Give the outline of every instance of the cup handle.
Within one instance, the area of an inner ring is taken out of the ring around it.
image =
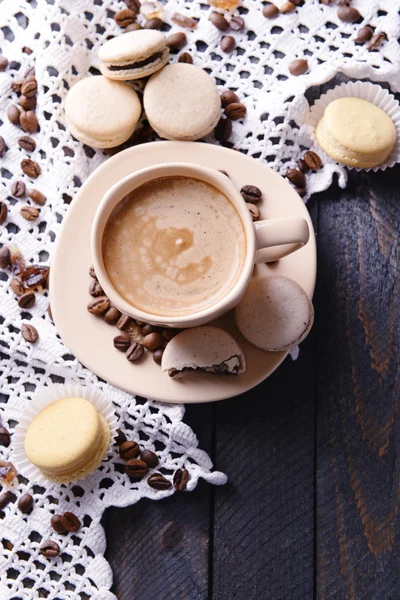
[[[276,219],[270,219],[254,223],[256,231],[256,250],[255,263],[265,262],[274,262],[294,252],[304,246],[308,242],[310,234],[308,223],[304,218],[278,218]]]

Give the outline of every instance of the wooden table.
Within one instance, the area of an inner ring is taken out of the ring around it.
[[[318,239],[318,274],[315,300],[316,322],[295,363],[288,358],[272,377],[244,396],[215,404],[189,406],[185,417],[200,439],[200,446],[211,454],[216,468],[229,474],[229,483],[218,489],[202,482],[193,493],[178,493],[160,503],[143,500],[131,508],[107,510],[104,520],[108,543],[107,557],[113,568],[115,583],[113,590],[120,600],[348,600],[398,600],[400,596],[400,518],[398,514],[400,491],[400,419],[397,412],[400,389],[400,167],[379,173],[351,173],[346,191],[334,187],[308,202]]]

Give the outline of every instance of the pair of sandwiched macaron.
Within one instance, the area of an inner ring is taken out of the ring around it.
[[[65,104],[66,123],[71,133],[80,141],[95,148],[110,148],[120,145],[129,139],[135,130],[142,111],[140,100],[134,89],[126,82],[152,75],[145,88],[143,101],[147,119],[152,127],[160,137],[171,140],[196,140],[210,133],[218,123],[221,113],[220,97],[214,80],[203,70],[192,65],[180,63],[168,65],[169,51],[164,34],[153,30],[140,30],[122,34],[106,42],[99,50],[100,67],[102,75],[83,79],[72,87],[67,96]]]

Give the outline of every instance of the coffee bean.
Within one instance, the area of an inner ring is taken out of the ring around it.
[[[233,91],[229,90],[225,90],[221,95],[221,106],[224,107],[228,106],[230,104],[235,103],[239,103],[239,101],[238,97]]]
[[[126,435],[122,431],[122,430],[118,428],[116,431],[117,432],[117,436],[115,438],[115,443],[120,446],[121,445],[125,442],[127,441]]]
[[[89,293],[92,297],[96,297],[103,296],[104,292],[100,284],[97,280],[93,279],[90,283],[89,288]]]
[[[180,13],[174,12],[171,18],[171,21],[180,26],[189,29],[194,30],[197,26],[197,21],[194,19]]]
[[[66,531],[71,532],[76,532],[80,529],[81,525],[81,523],[79,519],[74,513],[70,512],[65,512],[65,513],[61,515],[61,524]]]
[[[236,45],[235,38],[232,36],[224,36],[221,41],[220,44],[221,50],[226,53],[229,53],[233,51]]]
[[[7,111],[7,116],[10,122],[14,125],[19,125],[20,123],[20,114],[21,114],[18,108],[14,105],[10,105]]]
[[[257,221],[260,217],[260,213],[259,208],[255,205],[251,203],[246,203],[247,207],[249,211],[253,221]]]
[[[8,430],[3,426],[1,424],[0,429],[0,446],[7,447],[9,447],[10,443],[10,434]]]
[[[0,495],[0,510],[2,510],[14,499],[14,495],[9,491],[7,491]]]
[[[87,308],[90,313],[98,316],[102,315],[109,309],[110,303],[109,299],[105,296],[101,296],[96,298],[89,302]]]
[[[117,328],[122,331],[126,330],[132,323],[132,318],[127,315],[123,314],[122,314],[117,323]]]
[[[52,529],[58,533],[66,533],[67,530],[64,527],[62,523],[61,516],[62,515],[53,515],[51,518],[50,522]]]
[[[173,483],[174,487],[177,491],[183,491],[186,489],[188,481],[189,481],[190,477],[189,473],[187,469],[177,469],[177,470],[174,475],[173,479]]]
[[[142,328],[142,335],[145,336],[151,333],[157,332],[157,328],[154,326],[149,324],[145,324]]]
[[[253,185],[246,185],[241,188],[240,192],[243,198],[246,202],[255,203],[259,202],[262,198],[262,194],[261,190],[257,187]]]
[[[163,24],[163,21],[159,18],[153,18],[148,20],[147,20],[144,26],[145,30],[146,29],[160,30]]]
[[[21,88],[21,94],[28,98],[34,97],[36,95],[37,91],[37,82],[35,78],[34,77],[27,80],[23,83],[23,84]]]
[[[8,247],[4,245],[4,246],[1,247],[0,252],[0,269],[6,269],[10,265],[11,259],[11,255],[10,251]]]
[[[380,32],[372,36],[370,44],[368,45],[368,49],[369,51],[373,51],[377,48],[385,41],[388,39],[386,33],[382,32]]]
[[[361,28],[358,30],[357,37],[353,41],[357,44],[363,44],[370,40],[371,39],[373,35],[373,31],[371,27],[367,26]]]
[[[125,0],[125,4],[127,5],[127,9],[128,8],[136,13],[139,13],[141,5],[140,0]]]
[[[0,225],[1,225],[6,221],[8,213],[8,209],[6,204],[4,202],[0,201]]]
[[[156,454],[148,449],[145,449],[141,451],[140,456],[141,460],[145,462],[149,468],[154,468],[159,465],[159,460]]]
[[[172,50],[178,49],[176,50],[178,50],[184,47],[187,43],[187,38],[185,33],[181,32],[177,32],[168,36],[166,39],[166,45]]]
[[[94,267],[92,265],[89,270],[89,274],[91,278],[97,279],[97,278]]]
[[[16,278],[13,278],[10,283],[10,286],[15,295],[19,297],[20,296],[24,294],[26,290],[21,281]]]
[[[246,108],[244,104],[235,102],[230,104],[226,107],[224,111],[226,116],[230,119],[233,120],[237,120],[241,119],[245,116],[246,112]]]
[[[137,459],[131,459],[125,464],[124,468],[125,472],[130,478],[135,479],[141,479],[147,474],[149,470],[147,464],[143,460]]]
[[[193,64],[193,60],[191,55],[187,52],[184,52],[180,54],[178,58],[178,62],[188,64]]]
[[[55,542],[50,540],[46,540],[40,547],[40,554],[45,557],[48,558],[53,558],[58,556],[60,552],[60,548],[58,544]]]
[[[162,337],[168,342],[179,333],[179,330],[170,328],[166,328],[168,329],[163,329],[161,332]]]
[[[20,213],[23,218],[28,221],[35,221],[39,216],[40,212],[37,208],[29,206],[25,206],[21,208]]]
[[[25,195],[26,191],[26,187],[24,182],[20,180],[17,180],[12,183],[11,188],[11,193],[14,197],[19,198],[23,197]]]
[[[170,481],[164,477],[161,473],[155,473],[151,475],[150,476],[147,481],[148,485],[154,489],[159,490],[165,490],[170,489],[172,485]]]
[[[233,16],[235,17],[232,17],[229,24],[231,29],[234,31],[240,31],[244,29],[244,24],[245,26],[244,20],[242,17],[238,16]]]
[[[282,14],[287,14],[292,12],[296,9],[296,5],[292,2],[288,1],[289,2],[285,2],[279,9]]]
[[[23,172],[29,177],[33,179],[36,179],[40,174],[41,173],[41,169],[38,163],[28,158],[26,158],[21,161],[21,167]]]
[[[30,47],[24,46],[22,48],[22,52],[28,55],[30,55],[34,52],[33,51]]]
[[[30,343],[35,343],[38,339],[39,335],[37,330],[33,325],[23,323],[21,327],[21,334],[25,340],[26,341]]]
[[[304,197],[306,194],[306,188],[296,187],[295,186],[295,191],[298,193],[300,197]]]
[[[26,292],[19,298],[18,303],[19,307],[24,309],[26,308],[28,309],[32,307],[35,303],[35,294],[32,292]]]
[[[19,146],[24,150],[28,151],[29,152],[33,152],[36,148],[36,143],[31,137],[27,136],[22,136],[18,141]]]
[[[1,55],[0,58],[0,72],[4,71],[8,66],[9,62],[7,58],[5,56]]]
[[[24,80],[14,80],[16,81],[12,81],[11,86],[12,90],[16,93],[19,94],[21,90],[22,85],[24,82]]]
[[[135,362],[137,361],[142,357],[144,353],[144,349],[143,345],[136,342],[133,342],[129,347],[127,351],[126,352],[126,358],[131,362]]]
[[[309,168],[304,160],[305,159],[300,158],[299,160],[298,158],[297,164],[300,171],[305,174],[309,172]]]
[[[130,24],[125,28],[125,32],[135,31],[142,30],[143,28],[139,23],[135,22]]]
[[[164,352],[164,349],[157,349],[153,354],[153,359],[156,364],[161,365],[162,361],[162,357]]]
[[[104,320],[107,324],[112,325],[116,325],[121,315],[120,311],[115,307],[114,306],[110,306],[110,307],[106,312],[104,315]]]
[[[221,31],[227,31],[229,28],[229,23],[225,17],[221,14],[217,12],[212,12],[209,18],[211,22],[215,27]]]
[[[297,59],[293,61],[292,61],[289,66],[289,72],[294,76],[298,76],[304,74],[308,69],[308,61],[304,59]]]
[[[144,336],[143,342],[143,346],[150,351],[153,352],[159,349],[164,347],[164,340],[161,334],[154,332]]]
[[[320,158],[316,153],[311,151],[307,151],[304,155],[304,160],[308,167],[312,170],[318,170],[322,167],[322,163]]]
[[[288,169],[285,176],[291,183],[298,187],[305,187],[306,185],[306,179],[303,173],[300,171],[296,169]]]
[[[133,459],[137,457],[139,453],[139,446],[136,442],[132,441],[126,441],[120,445],[119,450],[120,457],[125,460]]]
[[[120,334],[113,339],[113,344],[116,349],[120,351],[125,352],[127,351],[131,344],[131,342],[130,338],[128,334]]]
[[[271,3],[267,3],[263,8],[263,16],[267,18],[274,18],[279,14],[279,10],[276,5],[275,5]]]
[[[38,121],[36,115],[31,109],[27,111],[23,111],[20,116],[20,124],[23,130],[29,133],[35,133],[39,130],[39,126]]]
[[[36,189],[32,189],[28,190],[28,195],[32,201],[41,206],[45,204],[47,199],[45,195],[38,190]]]
[[[35,76],[35,67],[33,66],[31,66],[27,68],[23,75],[25,79],[31,76]]]
[[[339,19],[345,22],[349,23],[353,23],[357,22],[360,17],[360,13],[359,12],[356,8],[349,6],[342,6],[338,8],[337,14]]]
[[[215,139],[221,143],[228,141],[232,133],[232,121],[229,119],[221,118],[218,123],[215,129]]]
[[[131,24],[136,20],[137,12],[134,11],[128,8],[120,10],[116,13],[114,18],[115,18],[116,23],[122,28],[124,28]]]
[[[37,104],[36,97],[34,97],[28,98],[22,95],[21,95],[19,99],[18,98],[18,103],[24,110],[25,111],[30,111],[35,109]]]
[[[5,153],[7,149],[5,141],[3,137],[1,135],[0,137],[0,157],[4,156]]]
[[[27,493],[20,497],[20,498],[17,505],[19,510],[23,513],[25,514],[29,514],[32,510],[33,506],[33,498],[31,494]]]

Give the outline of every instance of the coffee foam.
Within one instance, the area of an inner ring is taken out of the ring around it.
[[[227,294],[237,280],[244,262],[246,247],[245,233],[239,214],[234,206],[224,194],[214,187],[202,181],[186,177],[167,177],[146,183],[126,196],[114,210],[107,222],[103,238],[103,256],[105,268],[112,283],[121,296],[137,309],[157,315],[173,316],[191,314],[211,306]]]

